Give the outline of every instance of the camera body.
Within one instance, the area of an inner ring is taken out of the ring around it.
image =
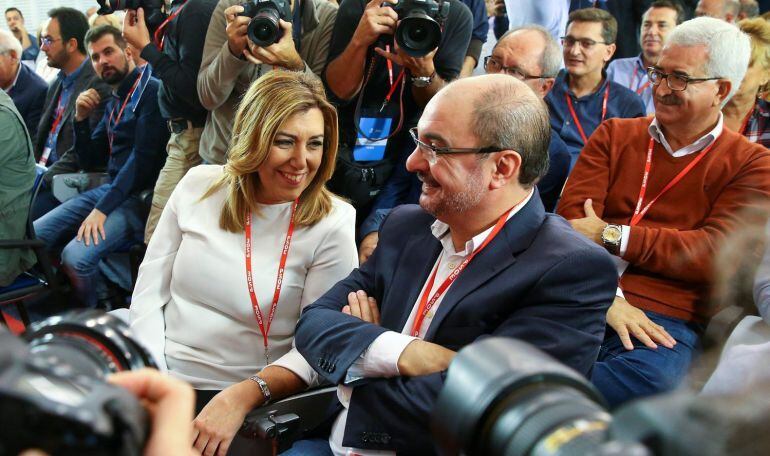
[[[105,382],[107,375],[116,372],[156,366],[150,355],[130,338],[127,325],[119,319],[98,311],[70,313],[53,317],[34,325],[23,335],[28,344],[0,328],[0,454],[19,454],[22,450],[36,448],[50,454],[122,455],[129,456],[140,455],[149,432],[148,416],[141,404],[128,390]]]
[[[399,21],[395,34],[396,43],[406,54],[415,57],[421,57],[428,54],[440,44],[442,33],[443,23],[447,19],[450,5],[448,1],[422,0],[399,0],[396,5],[384,4],[392,7],[398,14]]]
[[[111,14],[116,11],[129,10],[135,10],[141,7],[144,11],[145,15],[145,24],[152,35],[155,31],[165,20],[168,16],[163,12],[164,0],[96,0],[100,7],[96,14],[103,15]]]
[[[240,4],[245,10],[238,15],[251,18],[247,31],[249,39],[258,46],[263,47],[269,46],[277,42],[283,36],[283,31],[280,26],[279,20],[291,22],[292,18],[291,6],[288,0],[252,0],[252,1]]]

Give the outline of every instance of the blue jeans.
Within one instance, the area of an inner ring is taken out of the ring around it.
[[[61,254],[62,266],[71,278],[78,297],[86,307],[95,308],[97,303],[96,284],[99,275],[98,266],[101,260],[112,252],[124,250],[136,243],[142,241],[144,226],[141,203],[138,197],[130,196],[117,208],[109,214],[104,224],[105,239],[100,239],[98,245],[91,242],[87,247],[84,242],[76,240],[77,232],[84,219],[89,215],[103,195],[109,190],[110,184],[105,184],[72,198],[34,222],[34,229],[38,238],[44,241],[49,249],[53,251],[63,247]]]
[[[702,325],[687,322],[652,312],[644,311],[650,320],[662,326],[677,342],[671,350],[659,344],[657,349],[650,349],[631,335],[634,350],[626,350],[616,332],[608,326],[591,379],[593,383],[613,408],[627,401],[672,390],[678,386],[685,377],[693,358],[699,349],[699,335],[702,331]]]
[[[333,456],[328,440],[316,438],[316,439],[301,440],[294,443],[290,449],[280,454],[280,456]]]

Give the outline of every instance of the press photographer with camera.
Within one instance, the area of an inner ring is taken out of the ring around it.
[[[135,9],[128,9],[123,23],[123,36],[153,68],[153,75],[162,81],[158,94],[158,101],[162,116],[167,122],[171,135],[167,147],[168,156],[154,188],[152,205],[145,231],[145,243],[149,241],[163,209],[174,188],[190,168],[199,164],[198,146],[208,112],[199,101],[196,87],[198,70],[201,62],[205,35],[200,32],[207,28],[217,0],[173,0],[165,20],[152,32],[148,26],[146,9],[152,6],[147,2],[137,1],[134,6],[142,6]]]
[[[203,106],[210,111],[202,134],[199,153],[206,162],[213,164],[224,164],[238,104],[251,83],[273,69],[281,69],[320,74],[325,65],[332,31],[337,13],[337,6],[325,0],[248,0],[245,4],[240,0],[220,0],[209,24],[203,51],[203,56],[197,81],[198,94]]]
[[[375,198],[391,175],[395,167],[414,147],[407,130],[415,126],[423,108],[435,93],[448,82],[459,76],[471,37],[472,17],[467,7],[457,0],[370,0],[347,0],[341,4],[330,47],[328,64],[324,76],[329,92],[337,98],[340,127],[340,148],[335,174],[329,184],[331,190],[351,200],[358,212],[358,224],[366,217]]]

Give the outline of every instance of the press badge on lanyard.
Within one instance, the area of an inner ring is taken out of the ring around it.
[[[361,117],[359,123],[359,127],[356,141],[353,152],[353,157],[355,161],[377,161],[383,159],[388,140],[387,138],[391,132],[393,124],[393,118],[391,117],[372,115],[374,116]]]

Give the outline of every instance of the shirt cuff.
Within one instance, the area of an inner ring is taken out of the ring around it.
[[[400,375],[398,368],[398,360],[406,346],[417,338],[392,331],[387,331],[376,338],[348,369],[344,383],[348,384],[360,379],[376,377],[381,378],[387,378]]]
[[[623,225],[621,227],[621,242],[618,256],[623,257],[627,251],[630,234],[630,230],[631,226]]]
[[[319,384],[318,375],[296,348],[292,348],[291,350],[277,360],[271,363],[270,366],[279,366],[292,372],[299,377],[306,383],[308,387],[314,387]]]
[[[616,290],[616,296],[621,298],[625,299],[624,295],[619,285]]]

